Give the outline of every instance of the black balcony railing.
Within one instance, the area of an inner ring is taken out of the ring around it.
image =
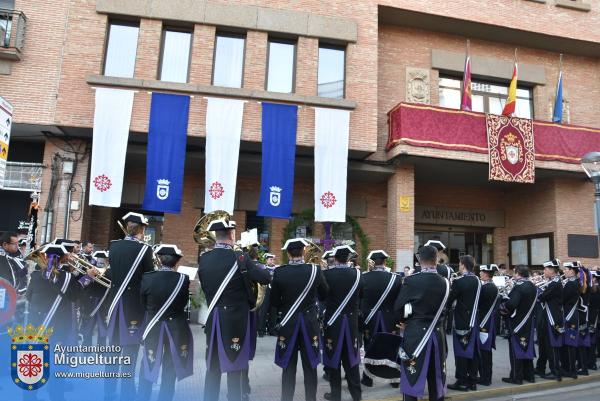
[[[24,37],[27,19],[24,13],[20,11],[4,9],[0,8],[0,49],[6,49],[13,50],[19,53],[17,57],[23,49]]]

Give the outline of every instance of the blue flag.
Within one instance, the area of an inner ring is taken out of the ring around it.
[[[146,210],[170,213],[180,213],[181,205],[183,189],[184,166],[186,150],[188,118],[190,97],[170,94],[153,93],[152,96],[148,136],[146,182],[144,200],[142,208]]]
[[[294,180],[294,171],[298,107],[294,105],[273,104],[262,102],[262,167],[260,200],[257,215],[261,216],[281,218],[291,218]]]
[[[563,102],[562,87],[562,71],[560,71],[558,81],[556,95],[552,121],[555,122],[562,123]]]

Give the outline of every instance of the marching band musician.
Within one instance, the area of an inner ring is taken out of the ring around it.
[[[367,350],[373,337],[379,332],[396,333],[396,326],[397,322],[394,312],[394,303],[400,291],[401,285],[401,278],[399,275],[386,271],[385,262],[390,256],[383,250],[376,250],[369,253],[368,257],[374,264],[370,271],[363,274],[361,279],[362,283],[361,312],[362,315],[360,325],[363,333],[364,349]],[[373,387],[373,379],[366,374],[364,369],[360,383],[368,387]]]
[[[538,294],[538,298],[541,303],[542,309],[539,317],[541,321],[539,326],[538,337],[539,356],[536,363],[535,373],[541,377],[550,380],[561,380],[560,350],[563,344],[564,325],[563,312],[563,287],[559,276],[560,260],[554,259],[543,264],[544,270],[544,277],[547,281],[540,293]],[[545,371],[546,361],[548,361],[550,374],[546,375]]]
[[[128,212],[122,219],[126,225],[125,229],[127,234],[124,239],[111,242],[109,250],[109,260],[110,268],[107,272],[107,277],[111,279],[111,288],[102,306],[106,311],[107,334],[109,345],[119,345],[123,356],[129,356],[131,360],[131,366],[135,368],[137,359],[143,327],[145,310],[140,301],[140,290],[143,273],[154,270],[152,248],[147,244],[142,242],[148,221],[142,213]],[[135,399],[136,392],[134,380],[121,379],[120,396],[122,400],[128,400]],[[106,380],[104,384],[105,394],[105,400],[111,400],[116,398],[116,392],[117,380]],[[126,369],[125,365],[106,365],[106,371],[113,375],[117,374],[120,368]]]
[[[590,351],[589,322],[589,302],[591,278],[588,269],[583,266],[578,260],[573,264],[577,264],[580,270],[579,274],[580,288],[580,301],[578,309],[579,319],[578,351],[577,366],[578,371],[577,374],[586,376],[589,375],[587,366],[588,355]]]
[[[565,331],[563,339],[564,343],[563,347],[562,358],[563,376],[573,378],[577,378],[576,362],[577,356],[579,317],[577,310],[579,302],[579,283],[577,275],[579,271],[578,265],[571,262],[567,262],[563,264],[566,281],[563,288],[563,306],[565,325]]]
[[[447,256],[443,251],[447,248],[441,241],[437,240],[430,240],[425,243],[425,246],[432,246],[436,248],[437,252],[436,269],[439,274],[443,277],[449,280],[454,272],[452,268],[445,263]]]
[[[330,290],[326,298],[326,310],[324,316],[324,339],[323,360],[324,366],[328,368],[330,387],[331,391],[324,396],[326,400],[341,401],[341,364],[344,368],[349,391],[353,401],[360,401],[361,395],[359,364],[360,364],[358,318],[361,275],[360,270],[348,266],[349,257],[356,253],[350,246],[345,245],[334,248],[333,253],[336,262],[335,266],[324,271],[324,275]]]
[[[533,364],[533,359],[535,354],[534,345],[534,317],[532,313],[537,301],[537,290],[534,284],[528,280],[529,276],[529,270],[527,266],[520,265],[515,268],[514,286],[505,302],[501,304],[501,312],[508,317],[509,335],[509,354],[511,368],[509,377],[502,378],[503,382],[521,385],[524,379],[532,383],[535,383]]]
[[[598,348],[600,344],[598,336],[600,328],[599,326],[600,316],[600,289],[598,285],[598,281],[600,278],[600,271],[595,270],[591,272],[592,274],[592,288],[590,296],[590,324],[589,328],[590,332],[590,340],[591,344],[590,359],[588,363],[588,369],[597,370],[597,365],[596,360],[600,355]]]
[[[495,349],[496,327],[496,313],[498,302],[498,288],[493,281],[494,272],[498,271],[498,266],[494,264],[488,265],[481,265],[479,269],[479,273],[481,281],[481,289],[478,307],[478,319],[479,331],[477,347],[479,351],[479,376],[478,385],[491,386],[493,361],[492,354],[492,348]]]
[[[5,232],[0,237],[0,278],[4,278],[17,292],[23,293],[26,289],[28,270],[26,264],[21,260],[15,257],[15,255],[19,255],[18,246],[17,234],[12,232]]]
[[[206,229],[215,232],[216,240],[215,248],[203,254],[200,260],[198,273],[200,282],[208,303],[208,316],[205,328],[207,347],[206,357],[207,369],[205,378],[204,401],[217,401],[219,397],[220,382],[222,373],[227,373],[228,400],[233,401],[240,401],[242,397],[242,372],[248,369],[252,340],[250,330],[250,310],[256,302],[249,286],[249,281],[267,285],[270,281],[270,273],[265,269],[261,269],[254,264],[247,253],[234,251],[236,222],[223,219],[213,220]]]
[[[270,297],[271,287],[270,285],[266,288],[263,303],[258,310],[258,336],[263,337],[270,333],[274,333],[274,329],[277,313],[275,309],[270,307]],[[265,267],[271,276],[272,278],[276,267],[275,264],[275,255],[267,252],[264,256],[266,263]]]
[[[459,270],[462,276],[452,281],[448,304],[452,304],[456,301],[454,313],[453,347],[454,351],[456,372],[455,371],[456,383],[448,385],[448,389],[463,391],[476,390],[478,365],[477,352],[478,329],[477,324],[477,311],[481,290],[481,281],[473,272],[474,268],[474,258],[469,255],[460,256]]]
[[[394,310],[405,324],[404,335],[404,341],[399,353],[401,361],[401,381],[400,385],[404,401],[415,401],[424,394],[425,382],[427,380],[429,400],[443,400],[445,393],[446,371],[446,348],[444,338],[444,327],[440,318],[445,308],[450,291],[450,285],[448,280],[444,280],[437,272],[436,268],[437,260],[437,249],[432,246],[423,246],[419,251],[419,262],[422,270],[406,277],[399,295],[395,303]]]
[[[92,282],[81,300],[81,325],[80,330],[83,340],[83,345],[91,345],[95,328],[97,328],[98,334],[96,344],[102,345],[106,345],[107,328],[106,323],[102,317],[102,313],[98,312],[109,293],[110,289],[103,286],[96,282]],[[91,255],[94,261],[93,265],[101,268],[106,267],[104,264],[108,265],[108,251],[96,251]]]
[[[97,262],[96,258],[94,256],[94,244],[90,241],[87,240],[82,242],[82,245],[80,255],[86,259],[89,263],[95,266],[96,266]]]
[[[193,342],[192,333],[187,319],[186,306],[188,305],[190,281],[188,276],[177,272],[177,266],[183,255],[177,245],[161,244],[156,248],[155,253],[160,260],[162,266],[159,270],[144,273],[141,286],[141,302],[147,313],[148,323],[145,327],[142,339],[144,346],[144,351],[142,365],[144,382],[140,385],[139,400],[149,400],[152,392],[152,384],[157,382],[161,370],[160,387],[158,401],[169,401],[173,399],[176,379],[181,380],[193,374]]]
[[[281,312],[282,318],[277,327],[277,333],[278,337],[275,352],[275,363],[283,369],[281,401],[292,401],[295,389],[297,357],[300,351],[303,370],[305,393],[305,400],[310,401],[315,401],[317,389],[317,366],[321,359],[320,354],[319,327],[317,301],[317,296],[324,299],[327,295],[328,287],[322,272],[319,266],[305,263],[303,256],[305,247],[309,245],[307,241],[301,238],[287,240],[282,250],[287,251],[289,260],[288,264],[279,267],[275,270],[273,280],[271,284],[271,305]]]

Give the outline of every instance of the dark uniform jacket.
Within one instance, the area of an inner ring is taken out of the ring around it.
[[[142,277],[143,273],[153,271],[154,267],[151,247],[144,243],[136,240],[123,239],[114,241],[110,244],[109,257],[110,269],[106,272],[107,276],[111,281],[111,288],[109,293],[102,306],[106,313],[115,299],[116,294],[123,283],[142,249],[146,247],[140,262],[118,302],[122,302],[126,326],[139,329],[143,323],[145,311],[143,306],[140,301],[140,293]],[[115,307],[111,318],[114,319],[118,316],[118,307]]]
[[[350,330],[350,340],[355,349],[358,349],[359,339],[359,331],[358,327],[359,315],[359,297],[362,290],[360,280],[356,290],[352,295],[347,303],[331,327],[327,323],[351,290],[356,280],[357,269],[349,267],[333,267],[323,272],[325,278],[329,287],[329,292],[325,300],[326,308],[324,315],[324,351],[330,360],[337,347],[339,341],[343,338],[341,330],[344,316],[347,318]]]
[[[361,278],[361,285],[362,289],[360,310],[361,308],[361,323],[362,329],[366,338],[372,337],[375,333],[377,318],[377,312],[372,316],[371,320],[366,324],[365,321],[385,291],[392,277],[396,277],[394,283],[390,291],[379,308],[382,317],[386,332],[395,332],[397,322],[394,311],[394,303],[401,289],[402,278],[398,275],[382,270],[373,270],[363,274]]]
[[[215,310],[209,316],[205,327],[207,346],[211,343],[212,337],[211,331],[216,310],[218,309],[221,333],[221,338],[225,346],[225,350],[230,360],[236,359],[239,349],[230,347],[234,343],[244,344],[247,328],[249,312],[253,301],[247,285],[247,280],[264,284],[269,284],[271,276],[267,269],[261,269],[252,261],[247,253],[235,252],[229,248],[216,248],[201,255],[198,272],[199,278],[208,305],[210,305],[221,284],[237,260],[238,268],[229,282],[215,306]],[[241,272],[245,272],[246,278]]]
[[[7,255],[3,251],[0,255],[0,277],[6,280],[11,286],[17,290],[24,287],[27,282],[27,276],[28,270],[25,264],[22,260],[17,260],[14,258]]]
[[[436,269],[439,275],[443,277],[449,281],[452,276],[454,272],[452,268],[445,264],[437,264]]]
[[[509,295],[509,299],[505,304],[509,317],[509,326],[511,334],[515,334],[520,337],[530,338],[529,337],[533,323],[533,312],[529,314],[526,323],[522,325],[522,326],[518,332],[514,332],[514,330],[525,318],[529,312],[533,303],[536,299],[537,293],[537,289],[533,283],[527,280],[517,280]]]
[[[566,282],[563,289],[563,309],[565,320],[565,327],[571,329],[578,330],[578,316],[577,307],[579,300],[579,285],[576,277],[573,277]],[[575,307],[575,310],[572,314],[571,312]],[[571,316],[569,317],[569,313]]]
[[[597,287],[596,291],[590,294],[589,315],[589,321],[590,333],[598,333],[600,328],[598,327],[600,319],[599,320],[600,308],[600,288]]]
[[[29,320],[35,327],[45,323],[46,328],[51,327],[55,330],[52,336],[53,341],[67,343],[73,343],[76,339],[77,327],[73,311],[73,304],[78,300],[82,293],[83,287],[78,281],[79,278],[68,272],[65,265],[56,275],[51,277],[50,280],[45,278],[42,270],[36,270],[32,272],[26,296],[29,302]],[[56,311],[50,320],[46,320],[50,310],[57,303]]]
[[[308,264],[287,264],[279,267],[275,269],[271,285],[270,306],[278,309],[282,318],[285,317],[292,306],[306,287],[311,276],[312,269],[312,265]],[[286,349],[296,327],[297,322],[301,313],[312,345],[316,342],[318,352],[318,344],[319,328],[317,298],[326,298],[329,288],[320,267],[317,267],[317,273],[314,281],[306,296],[295,312],[285,325],[281,326],[278,331],[278,344],[279,348]],[[298,339],[303,335],[299,332]]]
[[[452,282],[450,294],[448,301],[450,305],[456,300],[456,305],[454,308],[454,326],[456,330],[465,331],[470,329],[470,323],[472,315],[477,313],[477,304],[475,304],[477,292],[480,285],[480,279],[476,276],[472,274],[464,275],[456,279]]]
[[[152,320],[174,292],[181,278],[183,278],[182,284],[171,303],[148,333],[144,342],[146,357],[149,362],[153,363],[153,355],[163,346],[169,347],[169,338],[165,332],[163,338],[163,344],[158,344],[162,326],[164,321],[173,341],[173,345],[179,354],[172,357],[183,359],[191,358],[192,346],[192,334],[188,323],[185,309],[189,300],[189,287],[190,281],[188,276],[169,269],[149,272],[143,275],[141,287],[141,302],[147,313],[148,323]]]
[[[544,308],[542,312],[542,319],[549,323],[548,313],[550,314],[555,324],[551,326],[555,330],[562,329],[564,327],[563,314],[563,287],[559,276],[555,276],[551,281],[539,295],[538,298]]]
[[[477,321],[479,325],[480,324],[496,300],[498,296],[498,289],[491,279],[488,283],[482,283],[481,291],[479,301],[477,313],[478,313],[478,317]],[[491,322],[495,315],[493,311],[488,321]],[[498,306],[498,302],[496,302],[496,306]]]

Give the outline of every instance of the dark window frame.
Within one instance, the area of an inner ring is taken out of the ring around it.
[[[109,19],[106,28],[104,47],[102,62],[102,75],[105,75],[106,64],[107,60],[108,44],[109,44],[111,27],[114,25],[118,25],[134,27],[138,28],[138,41],[136,44],[136,53],[134,63],[134,72],[133,77],[135,77],[135,68],[137,64],[137,53],[139,42],[140,21],[138,20]]]
[[[298,39],[288,39],[276,37],[269,37],[267,41],[266,67],[264,89],[268,92],[268,81],[270,62],[270,43],[276,43],[292,45],[294,47],[293,58],[292,85],[292,89],[290,93],[292,94],[296,92],[297,59],[298,43]],[[273,92],[276,93],[286,93],[284,92]]]
[[[508,247],[509,265],[511,268],[517,266],[513,263],[512,256],[512,241],[525,240],[527,241],[527,265],[531,268],[542,268],[542,264],[533,265],[531,262],[531,258],[532,254],[531,249],[531,239],[549,238],[549,259],[547,260],[551,260],[555,257],[554,254],[554,232],[547,232],[545,233],[530,234],[528,235],[512,236],[508,238]]]
[[[341,99],[346,99],[347,67],[347,45],[332,44],[327,42],[319,42],[318,46],[317,63],[317,77],[316,84],[317,96],[319,96],[319,83],[318,74],[320,62],[320,55],[319,53],[321,48],[333,50],[338,50],[343,51],[344,55],[343,81],[343,86],[342,95]]]
[[[164,49],[166,36],[166,32],[169,31],[185,33],[190,33],[190,43],[188,57],[188,64],[185,84],[190,82],[190,72],[191,68],[192,54],[194,34],[194,27],[188,28],[169,25],[163,25],[161,35],[161,40],[159,56],[157,74],[157,80],[162,80],[162,72]]]
[[[245,84],[244,80],[246,63],[247,35],[245,32],[243,33],[227,31],[223,31],[217,30],[214,37],[213,54],[212,64],[211,83],[212,86],[216,86],[214,83],[215,71],[215,67],[217,51],[217,47],[218,37],[225,37],[242,39],[244,42],[242,60],[241,83],[240,89],[244,88]]]
[[[438,95],[441,88],[447,89],[458,90],[462,98],[463,90],[463,78],[455,75],[447,74],[440,74],[438,82]],[[534,88],[533,86],[518,85],[517,90],[527,90],[530,94],[530,99],[517,95],[517,101],[530,101],[531,119],[535,119]],[[495,94],[488,92],[473,90],[472,88],[472,97],[475,95],[483,96],[484,100],[483,102],[484,106],[484,113],[489,113],[489,98],[495,98],[506,99],[506,96],[502,95],[494,96]],[[508,92],[508,86],[510,85],[510,81],[486,79],[476,79],[472,78],[472,83],[474,83],[486,85],[486,84],[498,86],[506,85]],[[445,86],[440,83],[441,79],[448,79],[460,82],[459,83],[459,88],[454,88],[449,86]],[[460,103],[457,108],[460,109]]]

